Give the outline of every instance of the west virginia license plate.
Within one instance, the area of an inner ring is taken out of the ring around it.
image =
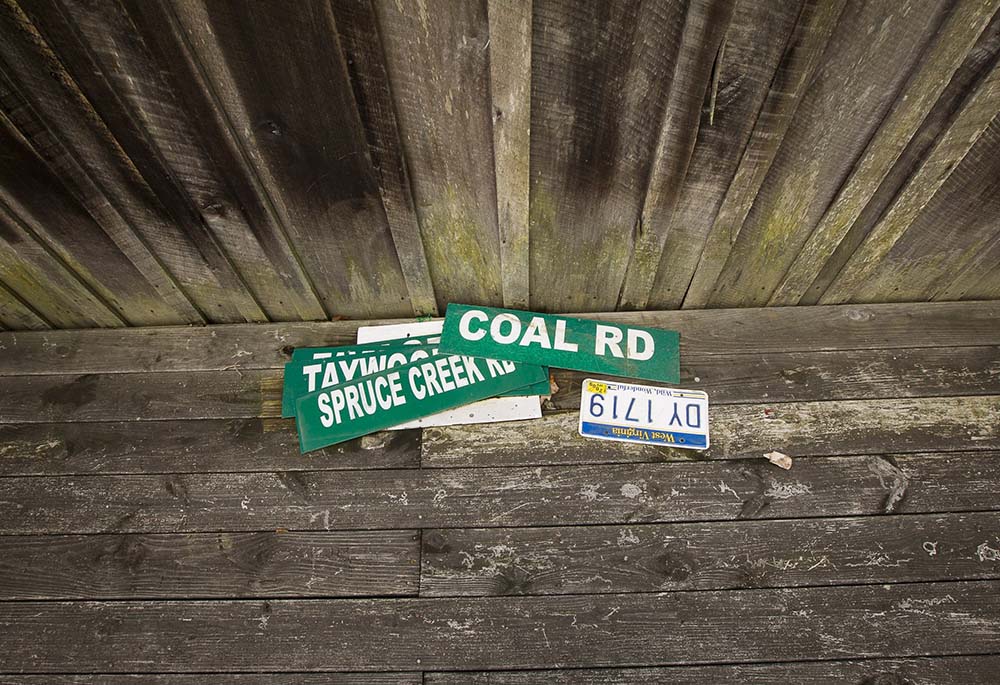
[[[705,392],[585,379],[582,385],[579,432],[584,437],[659,445],[689,449],[706,449],[709,445],[708,398]]]

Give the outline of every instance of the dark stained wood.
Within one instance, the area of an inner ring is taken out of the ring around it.
[[[641,230],[640,215],[677,65],[687,7],[672,2],[582,3],[572,0],[533,0],[531,150],[531,307],[538,310],[576,312],[615,309],[636,235]]]
[[[813,586],[1000,578],[1000,562],[987,549],[1000,549],[1000,538],[996,533],[1000,512],[987,513],[723,523],[497,529],[424,530],[420,592],[422,596],[475,596],[684,591],[716,589]]]
[[[0,534],[47,534],[288,530],[355,530],[435,527],[576,525],[863,515],[898,512],[931,513],[995,510],[1000,467],[996,452],[797,459],[791,471],[783,471],[763,460],[537,467],[246,473],[242,474],[187,474],[0,478]]]
[[[716,405],[752,403],[937,396],[942,394],[1000,395],[1000,346],[981,346],[965,348],[924,348],[804,353],[691,356],[682,367],[681,385],[707,391]],[[0,423],[279,417],[283,371],[275,369],[254,370],[227,369],[200,372],[11,376],[4,379],[5,393],[0,399]],[[565,401],[555,397],[555,406],[575,406],[583,374],[572,374],[556,380],[570,397]]]
[[[677,205],[666,236],[658,271],[647,302],[649,309],[675,309],[680,307],[698,262],[704,244],[735,171],[785,47],[784,43],[791,32],[801,8],[801,2],[770,3],[743,0],[736,3],[723,46],[716,60],[714,71],[716,96],[702,108],[698,136]]]
[[[389,596],[417,595],[419,576],[419,533],[415,531],[391,531],[302,533],[273,531],[253,533],[222,533],[175,535],[0,536],[0,600],[55,599],[183,599],[187,598]]]
[[[315,669],[534,668],[550,666],[623,666],[655,660],[662,664],[757,661],[780,657],[787,660],[825,659],[851,654],[882,657],[989,653],[1000,648],[1000,582],[956,582],[779,590],[509,598],[455,599],[226,601],[173,603],[18,602],[9,604],[0,619],[0,650],[25,672],[56,672],[69,670],[194,671]]]
[[[676,330],[681,334],[682,356],[761,352],[791,352],[957,346],[1000,345],[1000,302],[932,303],[660,312],[626,312],[583,315],[591,318]],[[1,335],[0,376],[63,373],[111,373],[145,371],[189,371],[223,369],[260,369],[283,368],[295,347],[354,345],[358,326],[413,321],[409,320],[345,321],[267,325],[239,325],[96,331],[67,331],[38,333],[16,332]]]
[[[468,672],[456,673],[427,673],[424,680],[425,685],[533,685],[541,681],[553,685],[624,685],[640,682],[650,685],[701,685],[706,682],[721,685],[743,685],[750,682],[759,685],[785,685],[790,682],[802,685],[826,685],[831,682],[878,684],[905,683],[909,685],[991,685],[1000,666],[1000,656],[973,656],[900,659],[896,660],[869,659],[716,666],[683,666],[651,668]],[[21,685],[23,681],[17,680],[9,685]],[[23,684],[28,685],[34,681],[24,680]]]
[[[0,326],[17,330],[44,330],[50,328],[51,324],[22,300],[4,284],[0,281]]]
[[[416,468],[420,460],[420,429],[376,433],[307,454],[301,454],[293,421],[277,419],[230,419],[214,420],[32,424],[0,424],[0,475],[68,475],[101,473],[140,474],[190,472],[251,472],[265,470],[298,471],[397,468]]]
[[[891,206],[882,216],[851,256],[819,300],[823,305],[855,300],[854,292],[863,286],[910,225],[927,206],[986,130],[996,114],[995,104],[1000,94],[1000,62],[994,62],[989,71],[977,85],[927,155],[922,165],[910,178]]]
[[[767,301],[853,168],[868,174],[864,158],[858,167],[853,166],[883,122],[896,146],[903,147],[911,130],[893,132],[899,124],[895,120],[883,121],[925,51],[925,47],[942,25],[948,3],[923,0],[896,2],[891,8],[866,2],[851,2],[847,6],[818,69],[816,83],[823,85],[807,89],[765,180],[742,227],[708,301],[711,306],[763,306]],[[894,108],[895,116],[923,118],[916,101],[923,95],[918,93],[912,96],[918,114],[912,115],[903,107]],[[864,182],[875,185],[879,179],[877,172]],[[943,89],[934,76],[928,77],[935,86]]]
[[[421,234],[439,311],[443,312],[449,302],[476,302],[486,305],[502,304],[500,235],[498,230],[490,84],[489,26],[486,1],[449,0],[435,3],[378,2],[374,4],[405,155],[408,165]]]
[[[255,188],[270,215],[285,231],[327,314],[370,317],[407,315],[413,311],[380,197],[377,179],[365,147],[365,135],[356,106],[330,6],[326,3],[233,2],[142,3],[131,11],[148,32],[170,38],[160,49],[197,64],[215,99],[210,106],[231,123],[241,152],[240,183]]]
[[[732,248],[777,155],[782,141],[792,123],[797,109],[812,80],[848,0],[804,0],[796,23],[759,112],[735,173],[702,247],[698,262],[684,295],[682,306],[687,309],[703,308],[708,304],[716,281],[722,272]]]
[[[920,58],[896,102],[873,136],[860,160],[855,162],[850,174],[800,250],[768,300],[769,305],[796,305],[811,284],[822,266],[833,254],[893,166],[904,152],[976,42],[1000,4],[997,0],[969,0],[955,5]]]
[[[101,301],[101,307],[108,306],[120,317],[113,325],[153,325],[176,321],[176,315],[152,285],[93,218],[61,184],[57,177],[5,116],[0,115],[0,195],[7,211],[29,228],[37,240],[61,260]],[[7,96],[0,95],[5,107],[12,105]]]
[[[178,60],[169,66],[159,63],[122,3],[87,4],[57,0],[34,0],[31,11],[32,18],[67,64],[72,66],[75,80],[174,218],[211,261],[227,292],[241,298],[240,309],[249,320],[280,320],[324,317],[285,241],[266,227],[249,225],[236,198],[202,140],[220,135],[209,129],[199,130],[199,122],[209,122],[188,108],[171,81],[185,76],[171,73]]]
[[[500,232],[501,281],[504,307],[522,309],[529,308],[529,245],[531,84],[532,0],[488,0],[490,74],[498,228]]]
[[[684,26],[674,65],[674,72],[652,163],[630,258],[616,308],[633,310],[647,308],[654,281],[671,227],[672,220],[681,198],[698,134],[703,102],[712,82],[717,61],[723,59],[725,39],[734,10],[735,0],[694,0],[688,4]],[[713,91],[709,107],[715,107]]]
[[[384,209],[414,314],[418,316],[437,315],[438,310],[429,268],[422,241],[409,175],[407,171],[389,82],[383,47],[378,36],[375,11],[371,0],[331,3],[356,101],[365,131],[374,170],[378,179]]]
[[[302,673],[241,674],[211,674],[211,682],[215,685],[422,685],[422,673]],[[59,682],[65,685],[203,685],[206,678],[205,674],[191,675],[171,673],[167,674],[118,675],[99,674],[95,675],[59,675]],[[0,685],[40,685],[51,683],[51,676],[23,675],[0,675]]]

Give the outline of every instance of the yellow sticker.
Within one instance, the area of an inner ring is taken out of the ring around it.
[[[607,384],[593,381],[588,381],[587,391],[590,392],[600,394],[605,394],[607,391]]]

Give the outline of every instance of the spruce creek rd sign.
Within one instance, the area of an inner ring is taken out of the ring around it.
[[[543,367],[460,355],[437,354],[299,397],[296,401],[296,419],[302,453],[307,452],[374,432],[431,414],[547,381],[548,373]]]
[[[673,383],[679,382],[679,334],[674,331],[629,326],[615,323],[494,308],[449,304],[439,346],[442,352],[516,361],[532,364]]]

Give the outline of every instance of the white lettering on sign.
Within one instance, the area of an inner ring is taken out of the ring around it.
[[[487,312],[472,309],[464,312],[459,321],[458,331],[461,337],[472,342],[481,340],[488,335],[495,342],[503,345],[516,344],[522,347],[533,347],[571,352],[579,352],[579,343],[567,340],[567,320],[556,319],[553,333],[551,335],[544,317],[535,316],[524,326],[519,318],[509,313],[501,313],[491,320]],[[655,343],[653,337],[646,331],[595,323],[594,344],[594,355],[641,361],[650,360],[655,354]]]

